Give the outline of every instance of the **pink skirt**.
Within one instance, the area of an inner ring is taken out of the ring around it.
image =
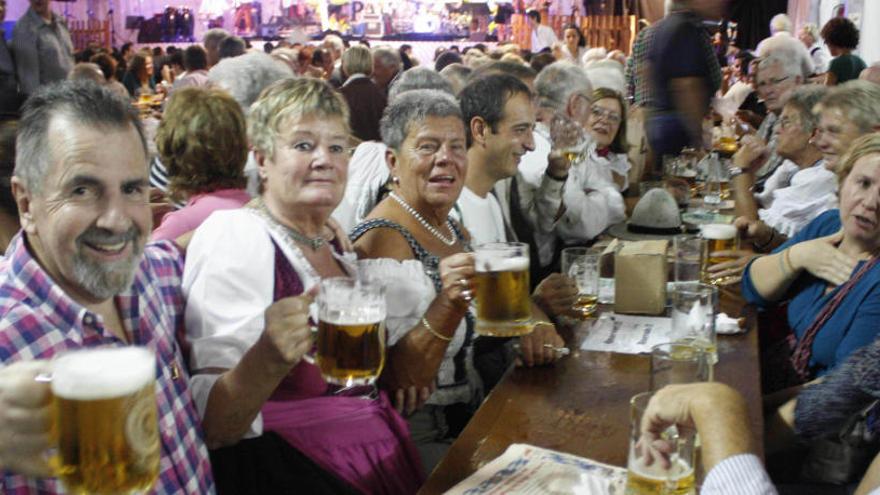
[[[323,396],[289,401],[267,401],[262,408],[264,430],[275,432],[322,467],[345,481],[365,494],[414,494],[424,481],[420,458],[410,436],[407,424],[390,404],[385,393],[381,392],[378,399],[371,400],[354,397]]]

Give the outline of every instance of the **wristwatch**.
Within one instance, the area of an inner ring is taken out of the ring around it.
[[[734,166],[730,166],[728,170],[729,170],[729,177],[732,178],[743,174],[744,172],[742,168],[740,167]]]

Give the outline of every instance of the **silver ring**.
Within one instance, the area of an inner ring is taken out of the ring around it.
[[[469,289],[469,285],[468,281],[464,278],[462,278],[458,280],[458,284],[465,288],[465,290]]]
[[[468,302],[469,302],[473,299],[473,295],[470,289],[463,289],[461,293],[462,298]]]
[[[544,348],[551,349],[556,353],[560,355],[561,356],[566,356],[570,354],[570,349],[566,347],[557,347],[551,344],[548,343],[543,345]]]

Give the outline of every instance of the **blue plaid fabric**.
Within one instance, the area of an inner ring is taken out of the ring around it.
[[[180,287],[184,259],[175,244],[165,241],[147,245],[130,289],[114,299],[133,344],[150,348],[157,356],[156,393],[161,443],[160,474],[151,494],[210,494],[215,492],[209,460],[198,417],[188,386],[188,376],[175,335],[183,332],[184,298]],[[5,364],[21,360],[47,359],[65,351],[84,347],[129,345],[104,328],[101,318],[72,299],[48,275],[30,253],[20,233],[14,238],[0,267],[0,363]],[[65,493],[64,487],[55,479],[33,479],[3,471],[0,481],[0,493],[12,495]]]

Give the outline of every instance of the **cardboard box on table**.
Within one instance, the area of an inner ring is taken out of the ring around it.
[[[615,300],[614,313],[660,315],[666,311],[666,287],[668,276],[667,248],[669,243],[665,240],[625,242],[615,256]]]

